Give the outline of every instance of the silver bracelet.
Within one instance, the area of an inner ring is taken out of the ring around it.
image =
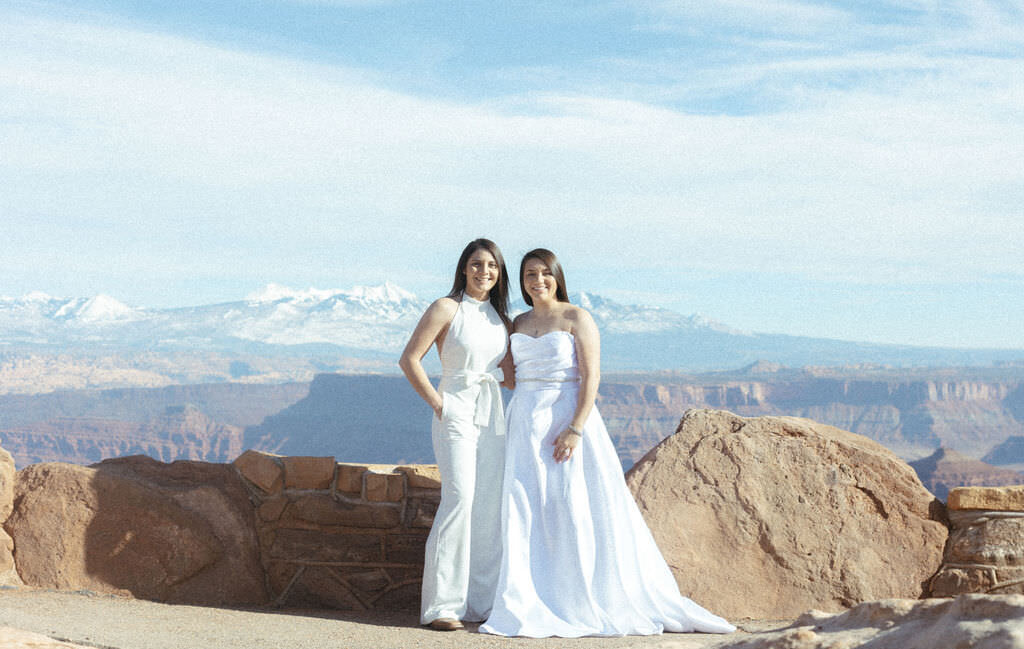
[[[570,423],[567,427],[567,428],[570,432],[574,433],[579,436],[582,437],[583,435],[582,431],[578,429]]]

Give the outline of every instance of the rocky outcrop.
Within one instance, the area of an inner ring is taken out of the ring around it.
[[[1008,465],[1020,468],[1024,468],[1024,435],[1015,435],[1007,438],[1001,443],[993,447],[982,459],[986,462],[996,465]]]
[[[22,582],[16,571],[13,553],[14,547],[14,541],[7,533],[2,526],[13,510],[15,474],[15,467],[13,459],[6,450],[0,447],[0,586],[13,585],[18,585]]]
[[[440,498],[440,481],[436,466],[404,466],[336,463],[333,457],[281,457],[249,450],[235,461],[235,466],[249,484],[258,515],[257,524],[262,560],[274,602],[280,605],[354,610],[387,609],[414,610],[418,608],[426,539]]]
[[[963,486],[982,486],[1015,485],[1024,482],[1024,475],[1018,472],[993,466],[950,449],[941,448],[929,457],[909,463],[924,485],[941,500],[945,501],[951,489]]]
[[[675,433],[652,450],[626,475],[628,483],[684,594],[726,617],[789,617],[812,608],[834,611],[876,598],[920,597],[940,563],[948,529],[942,521],[942,505],[923,487],[911,468],[884,447],[864,437],[807,420],[787,417],[743,418],[725,411],[691,410],[682,419]]]
[[[997,649],[1024,649],[1024,597],[964,595],[952,600],[946,599],[913,600],[893,599],[861,604],[836,616],[816,611],[803,615],[791,626],[781,630],[758,634],[752,638],[723,644],[717,649],[833,649],[863,647],[874,649],[929,649],[952,648]]]
[[[433,461],[430,427],[431,410],[410,387],[404,377],[322,374],[316,376],[306,397],[282,411],[265,419],[260,425],[247,428],[245,432],[245,447],[285,455],[313,455],[349,457],[372,463],[424,463]]]
[[[167,462],[178,459],[217,461],[227,461],[241,454],[243,428],[215,422],[192,405],[168,407],[161,415],[143,423],[84,417],[64,418],[37,423],[27,427],[12,428],[2,431],[5,442],[17,455],[21,464],[61,461],[82,464],[90,464],[106,458],[137,454],[143,454],[158,460]]]
[[[93,462],[119,454],[144,453],[165,461],[184,459],[227,462],[245,447],[287,455],[317,455],[354,458],[375,463],[426,463],[434,461],[429,434],[430,410],[400,376],[318,374],[312,384],[255,385],[231,384],[180,385],[151,389],[75,390],[43,395],[0,395],[0,433],[19,466],[45,461]],[[606,375],[600,387],[598,404],[624,468],[630,467],[670,432],[686,410],[693,408],[724,408],[743,416],[800,416],[868,436],[909,461],[926,457],[942,446],[978,458],[1012,435],[1024,439],[1024,372],[1014,368],[892,369],[864,367],[791,369],[763,363],[739,371],[695,374]],[[192,426],[185,431],[163,426],[164,411],[191,404],[217,426]],[[247,427],[240,446],[224,427]]]
[[[242,482],[230,466],[182,461],[167,465],[142,456],[106,461],[90,467],[51,463],[28,466],[18,473],[15,488],[15,507],[5,526],[15,543],[18,572],[27,585],[63,589],[87,589],[99,592],[118,592],[155,600],[211,605],[263,604],[267,598],[254,528],[254,514]]]
[[[165,464],[144,456],[113,459],[88,467],[56,463],[34,464],[15,474],[13,464],[0,448],[0,510],[17,551],[12,556],[26,584],[39,587],[124,594],[160,601],[205,605],[254,605],[272,603],[294,607],[415,610],[418,606],[425,542],[441,495],[437,466],[336,463],[333,457],[279,456],[248,450],[229,465],[184,461]]]
[[[686,410],[694,408],[723,408],[743,416],[797,415],[857,433],[882,443],[902,457],[912,459],[927,456],[941,445],[977,457],[1010,436],[1024,434],[1024,419],[1019,379],[997,380],[961,380],[915,379],[911,370],[904,379],[898,373],[878,378],[846,378],[841,371],[831,368],[828,375],[816,376],[814,371],[773,368],[770,374],[760,370],[760,366],[753,366],[733,376],[716,381],[711,374],[660,381],[635,381],[620,377],[608,377],[602,382],[598,403],[624,465],[628,467],[656,444]]]
[[[1005,487],[966,487],[952,490],[949,501],[949,515],[952,527],[942,566],[931,582],[931,592],[937,596],[951,596],[964,593],[1024,594],[1024,486]]]

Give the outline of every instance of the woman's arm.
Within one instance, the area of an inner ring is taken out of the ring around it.
[[[554,458],[558,461],[564,461],[570,458],[574,449],[581,443],[583,427],[594,407],[600,380],[600,341],[597,326],[588,312],[582,309],[575,309],[572,330],[574,337],[580,380],[580,386],[575,411],[569,427],[561,433],[554,442],[555,447]]]
[[[439,350],[448,326],[454,315],[458,305],[453,299],[447,297],[435,300],[421,318],[410,338],[399,360],[399,365],[407,379],[416,391],[440,418],[443,404],[442,397],[430,382],[421,361],[435,341],[439,343]]]
[[[510,347],[505,356],[499,364],[499,366],[503,372],[503,379],[500,385],[510,390],[514,390],[515,388],[514,361],[512,355],[511,349]]]
[[[578,309],[579,317],[573,330],[580,378],[580,388],[575,412],[570,425],[581,430],[594,407],[600,380],[600,342],[599,333],[595,322],[588,312],[582,309]]]
[[[505,356],[499,364],[503,372],[503,380],[500,384],[504,387],[511,390],[515,389],[515,379],[514,360],[511,349],[511,339],[510,339],[507,352]],[[525,314],[520,314],[513,319],[508,329],[509,338],[515,331],[518,324]]]

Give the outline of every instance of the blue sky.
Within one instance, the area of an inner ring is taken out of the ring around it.
[[[8,0],[0,12],[0,295],[15,296],[35,290],[68,297],[106,293],[138,306],[175,306],[236,300],[270,282],[300,287],[345,288],[390,280],[427,298],[446,292],[455,258],[467,240],[485,235],[499,242],[512,266],[531,247],[547,246],[563,257],[572,290],[588,290],[622,301],[700,312],[737,328],[858,340],[952,346],[1024,347],[1024,6],[1019,2],[854,2],[629,0],[578,2],[267,1],[263,2],[32,2]]]

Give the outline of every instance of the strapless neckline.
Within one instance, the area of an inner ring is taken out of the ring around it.
[[[531,336],[527,334],[519,332],[514,332],[510,335],[519,335],[527,338],[533,340],[539,340],[544,338],[552,334],[559,333],[563,333],[568,335],[574,338],[572,332],[561,330],[552,330],[538,336]]]

